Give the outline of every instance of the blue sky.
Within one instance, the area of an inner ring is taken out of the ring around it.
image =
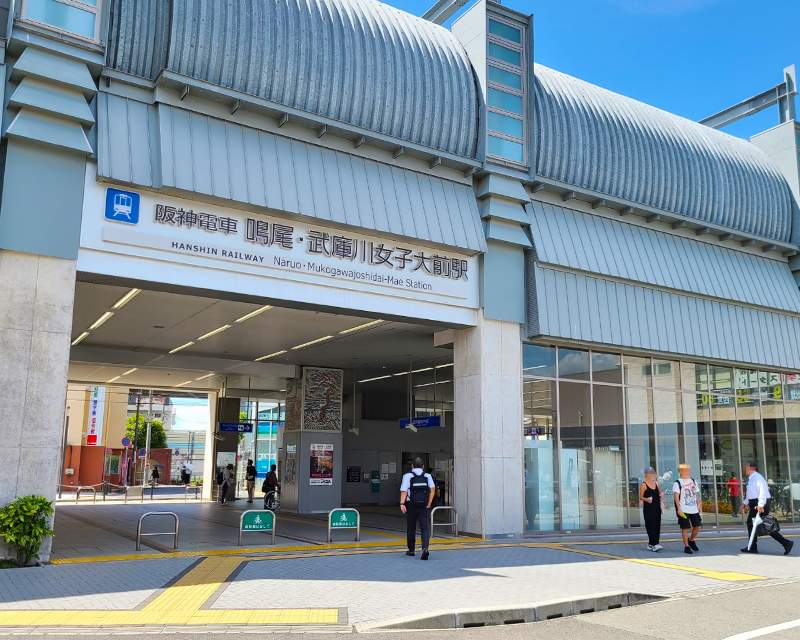
[[[685,117],[698,120],[780,83],[784,66],[795,64],[800,72],[800,0],[613,0],[503,0],[503,4],[519,11],[535,14],[535,56],[537,62]],[[778,124],[776,107],[726,128],[725,132],[745,137]],[[418,15],[422,14],[435,0],[384,0],[389,4]]]

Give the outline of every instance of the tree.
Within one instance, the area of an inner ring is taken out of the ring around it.
[[[168,447],[166,435],[162,422],[157,420],[153,420],[151,431],[151,449]],[[138,437],[134,443],[135,449],[139,450],[146,447],[146,419],[145,415],[139,414],[139,424]],[[133,443],[136,421],[136,415],[128,417],[126,427],[126,434]]]

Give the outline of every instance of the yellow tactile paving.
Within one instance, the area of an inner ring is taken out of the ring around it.
[[[672,569],[692,573],[699,576],[718,580],[732,582],[762,580],[766,577],[736,572],[721,572],[694,567],[667,563],[651,560],[614,555],[582,549],[571,548],[563,544],[551,544],[550,548],[579,554],[616,560],[621,560],[634,563]]]

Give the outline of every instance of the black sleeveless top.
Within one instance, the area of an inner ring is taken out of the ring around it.
[[[645,482],[644,498],[653,498],[652,504],[644,500],[642,504],[644,512],[656,512],[661,513],[661,500],[658,485],[656,485],[656,488],[650,488]]]

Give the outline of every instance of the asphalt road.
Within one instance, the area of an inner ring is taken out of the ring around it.
[[[760,628],[800,619],[800,579],[732,585],[675,597],[657,603],[531,624],[487,627],[474,629],[416,632],[382,632],[365,634],[376,640],[565,640],[722,640]],[[263,628],[249,630],[241,629],[220,633],[210,629],[204,633],[158,633],[165,640],[211,640],[216,636],[228,636],[232,633],[249,635],[254,632],[269,636],[270,640],[296,640],[297,633],[274,632],[265,634]],[[800,626],[761,636],[770,640],[797,640],[800,636]],[[341,632],[337,634],[306,633],[308,640],[333,640],[350,634]],[[126,640],[153,638],[153,633],[138,633],[129,627],[125,631]],[[116,638],[120,635],[93,629],[86,632],[96,638]],[[20,629],[0,631],[1,635],[26,633]],[[30,638],[52,638],[52,634],[44,636],[25,634]],[[67,629],[60,629],[58,635],[71,634]]]

